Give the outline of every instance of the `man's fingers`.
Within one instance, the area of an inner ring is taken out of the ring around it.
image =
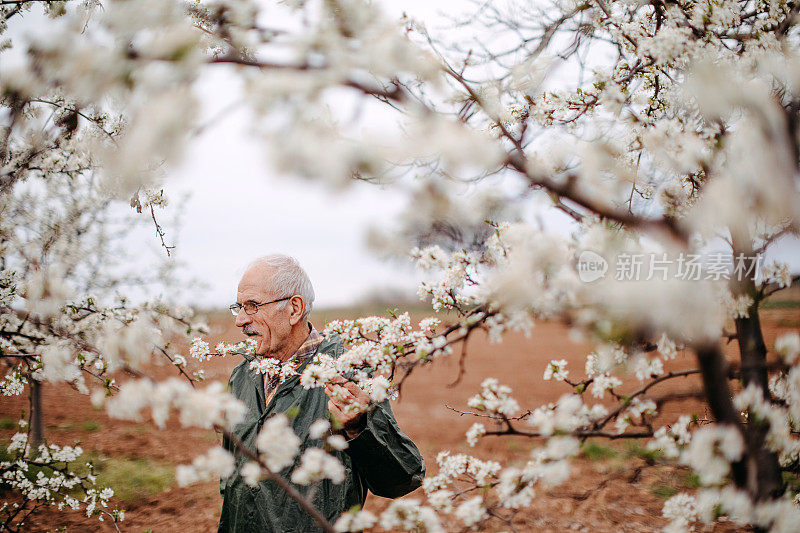
[[[328,405],[328,409],[333,419],[343,426],[347,425],[347,424],[357,416],[357,413],[352,413],[348,412],[344,409],[339,407],[333,400],[329,400]]]
[[[337,383],[327,383],[325,386],[326,391],[334,392],[337,391],[350,391],[346,387],[341,384]]]
[[[328,400],[328,409],[331,414],[335,419],[341,423],[343,422],[343,417],[344,413],[342,411],[332,400]]]
[[[336,415],[340,421],[345,421],[350,417],[349,410],[349,403],[342,403],[338,402],[334,399],[329,399],[328,405],[330,411]]]
[[[354,398],[351,392],[347,389],[339,385],[334,385],[330,386],[326,386],[326,394],[338,404],[340,403],[343,404],[351,399],[351,397]]]
[[[336,414],[341,412],[336,404],[331,400],[329,400],[328,403],[328,409],[331,414],[335,416],[336,416]]]
[[[338,375],[336,375],[330,381],[331,383],[340,385],[348,382],[345,380],[342,376]]]
[[[360,413],[364,411],[369,404],[370,400],[369,396],[359,387],[355,383],[344,380],[341,376],[337,376],[330,382],[325,384],[325,390],[326,394],[329,398],[329,406],[332,406],[337,412],[335,413],[336,417],[340,422],[345,423]],[[328,408],[333,413],[333,409]]]
[[[348,382],[343,385],[344,389],[345,388],[352,394],[355,399],[362,403],[368,402],[369,398],[367,394],[359,387],[354,383]]]
[[[340,385],[347,390],[352,394],[357,397],[361,394],[363,394],[363,392],[356,384],[351,382],[347,382],[346,384]]]
[[[339,390],[346,391],[356,398],[363,398],[367,397],[366,393],[354,382],[345,380],[340,376],[335,376],[331,381],[325,385],[326,391],[332,392]]]
[[[355,397],[359,397],[365,395],[363,390],[354,382],[345,379],[340,375],[335,376],[325,385],[326,389],[335,390],[340,387],[348,391]]]

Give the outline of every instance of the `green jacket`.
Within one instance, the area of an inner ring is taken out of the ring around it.
[[[399,429],[388,401],[384,401],[367,414],[366,428],[352,440],[346,450],[334,453],[344,466],[347,474],[342,484],[335,484],[327,479],[310,487],[296,486],[301,493],[306,494],[313,490],[314,504],[331,523],[353,506],[363,506],[368,489],[378,496],[393,498],[405,495],[420,486],[425,473],[424,461],[414,443]],[[322,441],[308,437],[309,426],[317,419],[328,419],[327,396],[322,388],[304,390],[296,375],[280,385],[269,404],[265,406],[263,376],[249,369],[249,360],[245,359],[234,368],[229,383],[231,392],[248,406],[245,420],[233,430],[249,449],[255,450],[255,439],[266,419],[275,414],[288,412],[294,428],[302,442],[301,451],[294,464],[280,473],[286,480],[298,464],[303,449],[322,446]],[[282,533],[320,531],[312,518],[273,481],[261,481],[257,487],[246,486],[238,470],[249,459],[238,454],[236,472],[220,482],[223,504],[218,532],[269,532]],[[337,357],[345,350],[338,337],[324,339],[317,351]],[[235,454],[234,447],[227,439],[223,439],[223,447]]]

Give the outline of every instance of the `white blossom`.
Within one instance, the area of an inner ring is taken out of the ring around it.
[[[604,397],[606,391],[611,390],[622,385],[622,381],[617,377],[606,374],[598,374],[593,377],[591,388],[591,392],[594,397],[600,399]]]
[[[385,511],[381,514],[380,521],[380,526],[385,529],[398,529],[402,531],[418,531],[428,533],[435,533],[444,531],[435,512],[429,507],[420,505],[419,499],[402,499],[393,501]]]
[[[313,439],[321,439],[330,429],[330,424],[327,420],[321,419],[316,419],[309,427],[309,437]]]
[[[226,450],[219,447],[211,449],[203,455],[197,456],[193,461],[191,465],[178,465],[175,472],[176,480],[179,486],[185,486],[199,481],[204,480],[229,476],[234,470],[235,466],[235,461],[233,456]]]
[[[229,73],[257,120],[253,132],[271,156],[273,170],[343,186],[354,179],[395,185],[408,170],[417,175],[406,211],[394,219],[402,247],[427,274],[418,292],[442,318],[424,318],[415,329],[408,313],[330,322],[325,334],[340,336],[347,350],[338,357],[319,353],[299,378],[303,388],[322,387],[344,374],[377,404],[395,397],[401,373],[446,357],[476,331],[495,343],[512,330],[529,335],[538,319],[567,322],[573,338],[598,343],[584,365],[594,406],[584,403],[584,386],[519,418],[548,440],[524,463],[511,466],[445,451],[437,457],[439,473],[423,481],[431,508],[412,499],[393,501],[379,519],[385,530],[442,531],[433,508],[454,513],[466,527],[488,527],[493,505],[515,510],[532,502],[535,483],[557,484],[566,481],[581,433],[653,426],[657,405],[642,393],[629,394],[620,366],[642,381],[665,377],[664,362],[719,341],[730,318],[756,321],[755,294],[735,294],[722,264],[704,263],[696,280],[681,279],[683,257],[705,253],[718,237],[731,246],[771,258],[777,240],[798,227],[796,125],[791,118],[800,78],[792,2],[707,0],[651,7],[642,2],[555,2],[547,17],[523,1],[510,10],[479,10],[465,25],[458,43],[412,19],[390,20],[376,4],[355,0],[333,2],[212,0],[201,5],[176,2],[44,3],[21,3],[0,8],[0,160],[3,262],[0,271],[0,349],[8,366],[0,385],[0,395],[20,395],[33,383],[66,382],[90,398],[113,418],[151,421],[162,429],[173,414],[183,426],[231,429],[244,419],[246,408],[219,383],[193,388],[206,374],[188,364],[230,354],[254,355],[255,342],[209,344],[193,339],[186,358],[169,347],[209,328],[189,308],[154,300],[132,305],[147,288],[138,275],[126,274],[125,249],[144,259],[146,247],[129,240],[134,225],[115,216],[120,199],[156,228],[156,237],[171,254],[155,212],[168,206],[168,182],[195,132],[206,128],[198,84],[219,61],[238,63]],[[693,495],[677,494],[663,505],[669,530],[688,529],[724,514],[736,525],[783,532],[797,529],[798,511],[790,493],[783,499],[751,497],[730,485],[730,463],[741,459],[754,476],[742,437],[758,424],[767,430],[763,444],[786,470],[800,461],[800,367],[800,335],[790,332],[779,335],[773,349],[788,366],[769,374],[769,394],[752,384],[734,395],[742,426],[706,425],[683,414],[671,425],[657,429],[648,447],[692,467],[706,486]],[[24,473],[32,461],[77,461],[81,448],[48,445],[32,451],[24,434],[16,434],[6,449],[19,457],[0,468],[15,502],[41,501],[118,521],[124,513],[105,510],[113,492],[68,469],[45,468],[32,479]],[[299,483],[342,478],[339,462],[322,450],[345,450],[346,440],[322,420],[313,423],[308,437],[322,441],[298,458],[301,443],[289,419],[281,415],[267,420],[255,441],[260,458],[276,473],[299,461],[291,477]],[[489,377],[467,404],[501,426],[522,411],[510,388]],[[216,448],[175,470],[180,483],[229,474],[233,459]],[[789,264],[775,260],[748,273],[760,294],[792,286]],[[247,363],[252,371],[285,380],[298,368],[259,356]],[[357,531],[375,526],[376,517],[354,508],[336,521],[336,530]],[[672,265],[654,273],[626,271],[624,259],[659,256]],[[575,221],[569,232],[555,232],[535,214],[554,207]],[[146,270],[180,300],[168,264],[148,260]],[[588,251],[608,264],[589,282],[581,258]],[[566,360],[551,361],[542,378],[567,381]],[[148,363],[164,356],[172,378],[154,381]],[[262,470],[252,461],[241,468],[246,483],[256,487]],[[658,356],[645,356],[635,344],[658,337]],[[476,422],[465,435],[472,446],[487,430]],[[391,106],[390,115],[373,121],[381,105]],[[487,40],[498,27],[514,30]]]
[[[348,448],[349,446],[346,439],[341,435],[331,435],[325,441],[328,446],[333,450],[342,451]]]
[[[503,507],[514,509],[520,508],[530,504],[534,496],[533,484],[537,479],[534,473],[528,468],[521,470],[512,466],[503,470],[499,476],[499,483],[497,487],[497,493]]]
[[[664,372],[663,364],[662,360],[657,358],[649,359],[643,355],[639,355],[632,360],[633,369],[636,376],[641,382],[652,377],[656,377],[662,375]]]
[[[672,531],[690,530],[690,525],[697,520],[696,500],[693,497],[685,493],[679,493],[665,502],[662,511],[662,515],[670,521],[670,526]]]
[[[287,417],[281,413],[268,419],[263,425],[255,441],[256,446],[260,454],[261,458],[270,470],[277,473],[292,464],[299,451],[301,441],[290,425]]]
[[[481,393],[473,397],[468,400],[468,405],[479,410],[495,413],[507,416],[512,416],[519,410],[519,406],[517,402],[511,395],[512,390],[509,386],[501,385],[495,378],[486,378],[481,385]]]
[[[433,492],[427,495],[427,499],[432,508],[441,513],[450,513],[453,508],[453,500],[454,496],[453,492],[445,489],[441,489]]]
[[[601,405],[594,406],[590,409],[582,402],[580,396],[567,394],[561,397],[556,404],[550,404],[536,408],[527,422],[538,429],[543,435],[548,436],[557,431],[572,431],[588,425],[594,420],[605,415],[606,411]]]
[[[377,517],[368,511],[362,510],[357,511],[348,511],[342,514],[333,525],[335,530],[338,532],[359,532],[371,528],[377,521]]]
[[[548,380],[552,379],[560,381],[564,381],[570,372],[566,369],[567,361],[562,359],[557,361],[555,360],[550,361],[544,372],[543,379]]]
[[[335,483],[341,483],[345,478],[345,468],[338,459],[318,448],[307,448],[302,456],[299,466],[294,469],[291,476],[292,482],[305,485],[324,479],[330,479]]]
[[[721,482],[730,471],[730,463],[740,459],[744,450],[744,442],[739,430],[732,426],[710,425],[696,430],[688,447],[681,453],[681,461],[691,467],[699,476],[702,483],[708,485]]]
[[[488,517],[483,504],[483,499],[478,495],[467,500],[456,507],[454,511],[455,516],[459,518],[466,526],[475,528],[481,521]]]
[[[763,268],[763,279],[762,283],[768,283],[772,282],[777,283],[780,288],[784,288],[791,285],[792,277],[787,264],[774,261]]]
[[[486,433],[485,425],[475,422],[466,433],[466,438],[469,446],[474,447],[478,440],[482,436]]]
[[[787,363],[792,364],[800,353],[800,335],[796,332],[791,332],[779,336],[774,343],[775,350]]]
[[[253,461],[249,461],[241,467],[240,473],[245,483],[249,486],[256,487],[262,476],[262,471],[260,465]]]
[[[209,354],[210,348],[208,343],[199,338],[194,338],[191,343],[189,352],[190,356],[196,359],[204,360],[209,358]]]
[[[664,453],[665,457],[672,459],[678,458],[682,449],[690,442],[691,438],[689,427],[692,422],[691,417],[682,414],[672,426],[664,426],[656,430],[653,436],[655,439],[647,444],[647,448],[651,450],[658,450]]]
[[[662,334],[658,341],[657,348],[660,353],[664,356],[665,360],[669,360],[674,359],[677,354],[678,347],[675,342],[668,338],[666,334]]]

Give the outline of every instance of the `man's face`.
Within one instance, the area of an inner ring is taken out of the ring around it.
[[[290,307],[281,309],[281,303],[272,303],[258,308],[254,315],[248,315],[243,309],[238,313],[235,323],[247,337],[256,341],[257,345],[255,351],[256,355],[271,356],[277,354],[282,350],[291,332],[291,326],[289,321]],[[271,283],[272,273],[266,265],[255,265],[247,270],[239,283],[236,302],[242,304],[248,301],[259,303],[267,302],[275,299]]]

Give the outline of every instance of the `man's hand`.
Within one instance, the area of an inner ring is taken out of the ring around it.
[[[363,428],[363,424],[370,399],[368,395],[354,383],[348,381],[338,375],[333,381],[325,386],[325,392],[329,398],[328,409],[335,419],[343,425],[346,434],[349,439],[355,438]]]

